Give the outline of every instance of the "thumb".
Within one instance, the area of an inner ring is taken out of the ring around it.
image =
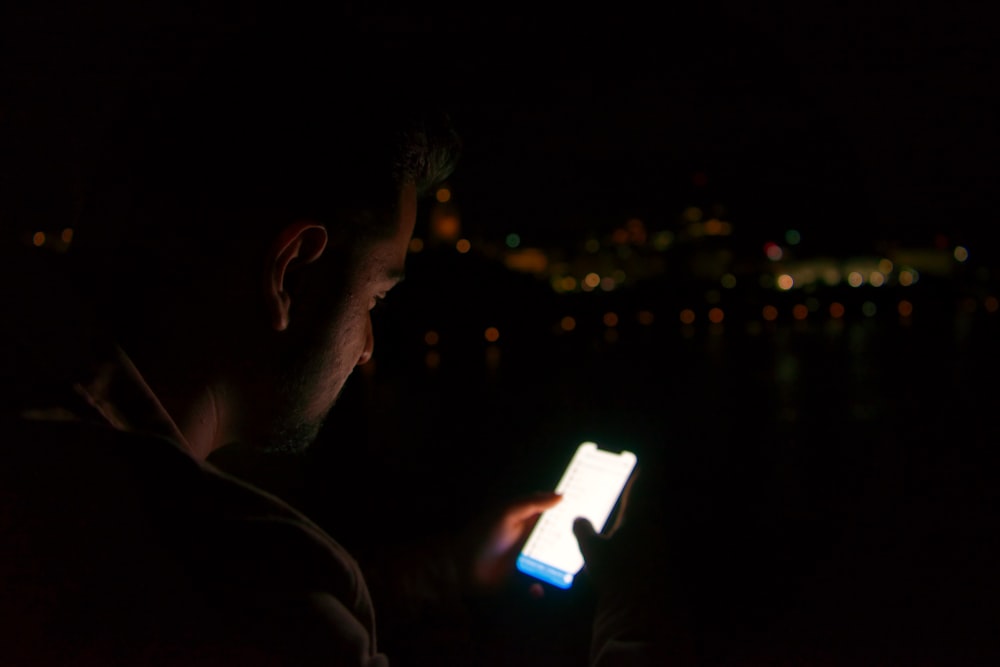
[[[598,537],[596,532],[591,522],[587,519],[583,517],[578,517],[573,522],[572,529],[579,545],[580,550],[585,560],[589,562],[593,554],[594,544]]]

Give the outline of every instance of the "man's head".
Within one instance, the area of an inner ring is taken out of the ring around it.
[[[444,115],[432,111],[410,52],[363,36],[327,34],[322,41],[275,42],[272,35],[247,35],[203,49],[191,47],[144,71],[122,98],[122,113],[112,122],[106,166],[96,186],[91,212],[80,227],[72,249],[124,345],[170,409],[172,396],[210,389],[223,432],[214,437],[268,447],[298,448],[311,441],[352,369],[370,358],[373,342],[369,311],[400,278],[420,196],[449,175],[457,156],[457,140]]]

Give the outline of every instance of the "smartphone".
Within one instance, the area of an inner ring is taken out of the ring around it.
[[[555,490],[562,495],[562,499],[556,506],[542,513],[518,557],[516,567],[521,572],[562,589],[568,589],[585,563],[572,529],[573,521],[579,517],[587,517],[598,532],[603,531],[625,488],[636,467],[637,459],[633,452],[602,449],[594,442],[584,442],[579,445]]]

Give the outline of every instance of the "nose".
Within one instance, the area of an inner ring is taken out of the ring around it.
[[[371,359],[373,352],[374,340],[372,322],[369,314],[365,319],[364,330],[365,342],[357,362],[357,365],[364,365]]]

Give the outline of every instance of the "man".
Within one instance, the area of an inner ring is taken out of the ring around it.
[[[6,665],[386,664],[376,642],[374,612],[359,565],[323,530],[278,499],[217,470],[205,459],[234,442],[266,449],[301,449],[314,438],[353,369],[371,358],[374,341],[369,311],[401,280],[420,196],[454,168],[458,143],[444,115],[426,113],[418,81],[406,67],[409,53],[329,30],[321,42],[273,40],[273,33],[191,43],[160,61],[154,57],[110,97],[116,109],[100,142],[103,154],[68,252],[58,256],[41,247],[11,247],[4,284],[11,317],[4,331],[3,463],[0,467],[0,587],[0,660]],[[559,497],[544,493],[511,505],[457,567],[486,584],[502,574],[534,519]],[[640,655],[642,645],[624,643],[613,613],[594,655]],[[592,556],[604,547],[582,526],[586,554]]]

